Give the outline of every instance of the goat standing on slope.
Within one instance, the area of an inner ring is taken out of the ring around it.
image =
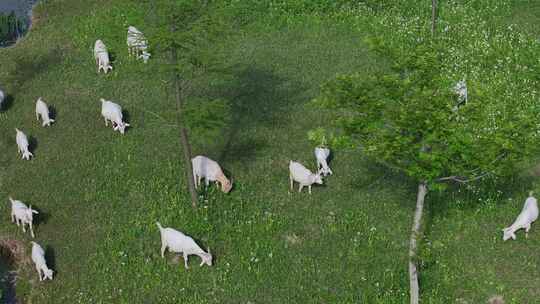
[[[45,256],[45,252],[41,246],[37,243],[35,242],[31,242],[32,244],[32,251],[31,256],[32,260],[34,263],[39,276],[40,281],[46,280],[47,278],[52,281],[53,275],[53,270],[49,269],[46,263]],[[42,275],[43,272],[43,277]]]
[[[29,144],[27,136],[21,131],[20,130],[16,128],[16,142],[18,147],[18,151],[22,154],[22,159],[30,160],[30,157],[33,157],[33,155],[29,150]]]
[[[40,96],[36,102],[36,107],[35,111],[36,113],[36,118],[39,122],[40,115],[43,121],[42,124],[43,127],[48,126],[50,126],[53,121],[54,123],[54,119],[50,119],[49,115],[49,111],[47,106],[45,102],[44,102]]]
[[[531,224],[538,218],[539,212],[537,203],[537,199],[532,196],[532,192],[533,191],[529,192],[529,196],[526,200],[523,208],[521,212],[516,219],[512,225],[506,228],[502,229],[503,233],[503,242],[511,238],[515,241],[516,237],[515,232],[520,229],[524,228],[526,233],[526,239],[528,236],[528,232],[531,228]]]
[[[26,232],[25,225],[29,225],[29,227],[32,238],[36,237],[33,230],[33,214],[38,214],[38,211],[32,209],[30,204],[29,208],[22,202],[18,200],[15,200],[9,197],[11,204],[12,209],[11,212],[11,216],[12,222],[16,223],[19,227],[22,223],[23,232]]]
[[[112,70],[112,66],[110,65],[109,54],[107,49],[105,45],[101,40],[97,40],[95,43],[94,50],[94,56],[96,63],[98,66],[98,73],[102,70],[103,70],[105,74],[110,70]]]
[[[195,184],[195,188],[199,186],[202,178],[204,178],[206,186],[208,186],[210,181],[214,181],[221,184],[221,188],[224,193],[228,193],[232,188],[232,182],[227,179],[218,163],[204,156],[197,156],[192,159],[193,175]]]
[[[167,248],[172,252],[182,253],[185,264],[185,268],[189,270],[188,263],[188,259],[189,255],[195,255],[199,256],[202,260],[200,266],[207,264],[208,266],[212,266],[212,256],[208,248],[208,252],[203,251],[196,243],[192,238],[186,235],[181,232],[171,228],[163,228],[159,222],[156,222],[157,225],[160,231],[161,239],[161,255],[164,259],[164,254]]]
[[[301,164],[297,162],[291,160],[289,164],[290,178],[290,189],[293,190],[293,185],[294,181],[299,183],[299,192],[301,192],[304,186],[308,186],[309,194],[311,194],[311,185],[315,183],[319,184],[323,184],[322,178],[320,173],[315,174]]]

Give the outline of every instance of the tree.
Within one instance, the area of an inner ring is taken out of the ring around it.
[[[192,173],[192,149],[189,138],[189,132],[201,127],[206,131],[216,130],[225,125],[228,115],[228,105],[226,101],[219,99],[210,101],[200,97],[193,99],[193,89],[198,80],[216,72],[220,68],[218,53],[213,47],[213,43],[224,33],[224,26],[219,14],[219,6],[212,1],[194,0],[175,1],[171,0],[149,0],[149,10],[153,16],[148,27],[150,40],[156,43],[156,52],[169,54],[165,60],[161,62],[165,72],[171,73],[171,83],[174,93],[175,104],[180,141],[182,149],[186,177],[193,208],[197,206],[197,194]],[[190,104],[190,100],[196,104]]]
[[[321,95],[313,102],[326,109],[330,109],[336,116],[334,127],[334,140],[361,147],[362,152],[375,161],[404,173],[418,182],[416,206],[410,239],[409,258],[410,293],[411,303],[419,303],[419,293],[417,261],[417,248],[425,197],[430,189],[445,190],[448,182],[463,184],[494,176],[501,177],[513,174],[520,163],[532,157],[537,152],[539,127],[535,120],[540,113],[534,98],[522,100],[502,97],[500,92],[488,90],[488,86],[476,82],[474,100],[456,109],[457,98],[446,78],[443,61],[440,55],[444,46],[431,39],[425,39],[413,46],[394,48],[382,40],[372,39],[372,47],[390,60],[390,69],[378,71],[371,75],[357,74],[340,76],[322,86]]]

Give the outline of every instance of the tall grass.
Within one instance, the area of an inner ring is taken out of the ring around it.
[[[9,14],[4,14],[0,13],[0,46],[8,45],[13,43],[26,32],[27,28],[27,22],[26,18],[22,18],[17,16],[13,11]]]

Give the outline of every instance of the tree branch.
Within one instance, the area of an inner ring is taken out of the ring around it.
[[[445,181],[454,181],[460,183],[466,183],[481,179],[493,173],[489,172],[486,172],[486,173],[480,175],[472,178],[468,178],[459,176],[451,176],[439,178],[434,181],[440,182]]]

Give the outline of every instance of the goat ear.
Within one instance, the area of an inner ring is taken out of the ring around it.
[[[37,214],[39,214],[39,212],[35,210],[32,210],[32,213]]]
[[[511,237],[513,240],[516,240],[516,235],[514,234],[512,234]]]
[[[127,127],[131,125],[128,123],[123,124]]]

